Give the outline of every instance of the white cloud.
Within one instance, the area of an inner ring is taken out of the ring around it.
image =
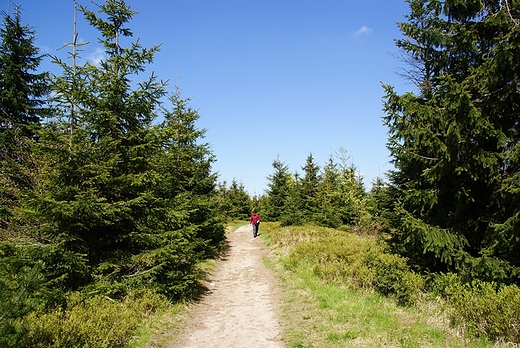
[[[368,27],[364,25],[358,30],[354,33],[354,36],[358,36],[368,34],[372,32],[373,30],[373,29]]]
[[[93,64],[95,65],[99,65],[101,61],[105,59],[105,53],[103,49],[101,48],[97,48],[95,51],[88,56],[88,60]]]
[[[52,51],[50,47],[48,46],[37,46],[38,50],[39,48],[39,53],[44,54],[50,54]]]

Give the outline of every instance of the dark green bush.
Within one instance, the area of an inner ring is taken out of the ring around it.
[[[515,285],[499,285],[495,283],[476,281],[464,284],[452,280],[450,285],[445,289],[445,295],[452,308],[451,318],[453,325],[465,327],[466,331],[473,335],[478,337],[485,336],[496,341],[506,341],[516,343],[520,343],[520,289]]]
[[[385,252],[382,248],[377,247],[370,249],[365,258],[366,266],[374,272],[374,288],[385,295],[395,295],[401,304],[412,304],[418,299],[423,292],[425,287],[425,282],[421,275],[415,273],[410,270],[405,259],[403,257]]]
[[[19,321],[28,313],[47,301],[46,296],[41,289],[45,279],[43,272],[45,266],[43,262],[38,260],[33,260],[25,254],[23,249],[10,242],[0,242],[0,347],[6,347],[17,346],[20,338],[24,336],[26,331],[23,327],[19,325]]]

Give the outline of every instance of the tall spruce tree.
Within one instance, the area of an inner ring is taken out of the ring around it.
[[[280,217],[285,211],[287,199],[292,181],[291,175],[287,166],[277,158],[277,159],[273,161],[272,165],[274,169],[274,173],[267,177],[268,181],[268,188],[266,194],[266,204],[264,213],[265,215],[263,219],[273,221],[278,221]]]
[[[383,119],[389,130],[388,146],[396,169],[390,173],[395,210],[391,224],[392,244],[395,250],[409,257],[415,265],[430,271],[456,271],[470,277],[518,282],[518,266],[520,266],[519,179],[518,109],[520,104],[519,84],[520,64],[520,30],[518,17],[520,4],[510,1],[451,0],[445,1],[409,0],[410,12],[406,22],[398,24],[405,37],[395,42],[411,63],[408,73],[417,87],[417,93],[397,94],[392,87],[386,85],[385,109],[387,116]]]
[[[323,167],[322,179],[319,184],[317,191],[317,195],[316,199],[319,207],[315,212],[313,218],[316,224],[329,227],[338,228],[342,223],[342,217],[340,212],[342,192],[339,189],[340,180],[337,165],[332,157],[330,157],[328,163]]]
[[[35,45],[35,32],[29,27],[21,24],[20,8],[16,6],[14,15],[2,13],[3,21],[0,30],[1,41],[0,46],[0,179],[0,228],[7,228],[13,215],[13,208],[19,204],[20,195],[26,190],[34,188],[35,176],[38,171],[32,152],[31,146],[42,117],[47,113],[44,106],[49,89],[48,73],[36,73],[42,59],[39,50]]]
[[[57,271],[65,286],[71,288],[83,285],[96,277],[110,276],[113,281],[136,278],[147,264],[137,257],[151,241],[149,216],[159,204],[153,195],[157,177],[152,161],[156,152],[156,141],[150,128],[161,98],[165,94],[164,85],[153,76],[135,85],[132,77],[144,71],[146,64],[151,63],[159,47],[142,48],[137,41],[124,48],[123,41],[133,35],[125,26],[135,13],[122,1],[108,1],[99,7],[99,15],[85,8],[81,8],[88,22],[101,33],[100,42],[104,46],[106,58],[97,65],[86,63],[80,67],[55,60],[63,69],[63,75],[54,83],[56,111],[55,116],[42,133],[41,149],[45,159],[42,186],[32,198],[31,205],[42,226],[40,230],[48,241],[60,245]]]
[[[308,212],[308,216],[314,215],[317,209],[320,209],[319,204],[317,201],[317,197],[318,187],[321,180],[320,169],[319,165],[315,163],[314,158],[311,153],[307,156],[305,164],[302,168],[303,172],[303,176],[300,183],[300,192],[302,199],[303,204],[302,209]]]
[[[321,208],[318,193],[318,189],[321,181],[320,168],[315,162],[312,154],[309,154],[306,159],[305,165],[300,168],[303,170],[303,177],[296,173],[294,174],[292,183],[289,188],[284,211],[281,216],[280,219],[282,225],[301,225],[309,223],[314,224],[321,219],[316,217],[321,214]]]
[[[17,320],[35,308],[48,300],[49,291],[41,291],[41,286],[45,281],[41,271],[44,265],[35,256],[34,247],[26,242],[30,237],[27,227],[30,223],[23,217],[23,197],[38,185],[38,163],[33,152],[33,145],[37,138],[36,134],[42,117],[46,115],[47,110],[45,106],[48,89],[48,73],[36,73],[43,58],[35,44],[35,33],[30,27],[21,25],[20,8],[16,6],[14,15],[2,12],[2,26],[0,30],[0,249],[0,346],[16,346],[21,338],[26,335],[26,330]]]
[[[162,108],[164,120],[158,127],[159,131],[160,149],[156,158],[156,166],[159,180],[156,186],[155,197],[164,201],[166,214],[161,221],[162,226],[159,230],[169,231],[174,230],[177,234],[181,233],[188,237],[195,253],[200,257],[207,257],[214,256],[215,252],[219,251],[225,238],[222,220],[218,213],[216,183],[217,175],[213,173],[211,165],[216,160],[207,143],[202,142],[206,129],[198,129],[195,123],[200,117],[197,111],[188,106],[189,99],[182,99],[178,92],[170,96],[171,109]],[[177,255],[187,255],[190,250],[178,250]],[[199,260],[193,257],[194,262]],[[175,242],[171,239],[169,243]]]

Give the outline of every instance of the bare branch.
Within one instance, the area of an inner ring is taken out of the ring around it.
[[[514,18],[511,12],[511,8],[507,0],[500,0],[500,7],[503,8],[505,7],[507,11],[509,16],[513,22],[515,26],[516,26],[520,25],[520,19]]]

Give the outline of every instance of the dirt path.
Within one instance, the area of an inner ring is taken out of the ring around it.
[[[178,342],[172,346],[176,348],[211,347],[242,348],[280,348],[284,346],[280,340],[281,332],[279,325],[279,293],[275,279],[262,263],[262,257],[268,251],[260,238],[253,239],[251,226],[242,226],[228,237],[230,247],[226,258],[220,262],[210,276],[208,284],[209,292],[201,302],[197,305],[184,333],[180,337]]]

